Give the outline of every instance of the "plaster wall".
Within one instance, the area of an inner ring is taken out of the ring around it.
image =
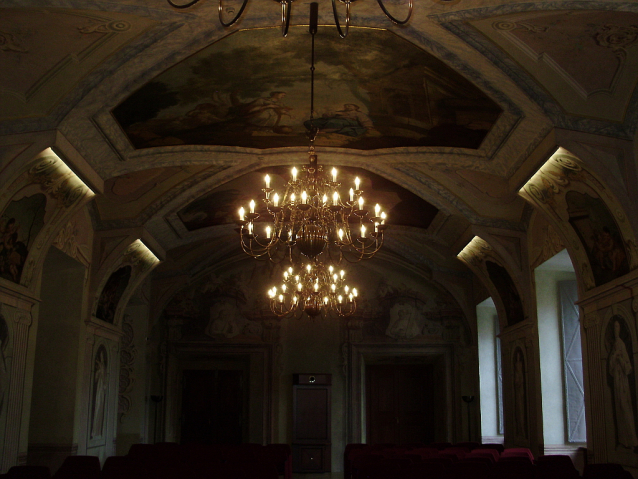
[[[41,302],[38,313],[38,327],[35,351],[35,360],[29,429],[29,463],[47,465],[53,470],[58,467],[66,454],[73,452],[77,446],[79,424],[77,420],[76,401],[79,381],[78,366],[78,348],[82,327],[82,304],[85,267],[55,248],[51,248],[45,261],[42,275]]]
[[[133,332],[132,340],[125,354],[131,369],[128,374],[122,372],[125,367],[122,360],[120,366],[120,381],[117,435],[116,451],[117,455],[126,455],[132,444],[147,442],[147,402],[151,400],[146,395],[147,385],[146,375],[143,374],[145,365],[148,330],[148,306],[145,304],[129,305],[125,313],[131,323]],[[122,405],[123,401],[130,405],[125,410]],[[126,396],[127,400],[123,400],[121,396]],[[128,380],[123,383],[123,376]]]

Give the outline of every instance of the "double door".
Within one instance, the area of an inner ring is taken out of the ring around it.
[[[244,373],[242,370],[183,370],[181,442],[186,443],[192,442],[207,444],[242,444],[244,435],[247,401]]]
[[[429,443],[435,439],[434,383],[433,367],[427,364],[409,365],[366,365],[366,394],[367,444],[391,444]]]

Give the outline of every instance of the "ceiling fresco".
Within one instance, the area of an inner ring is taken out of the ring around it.
[[[628,109],[630,100],[638,82],[638,14],[630,12],[585,10],[581,11],[536,12],[499,16],[473,21],[469,23],[515,61],[517,66],[523,68],[532,75],[564,110],[573,114],[622,122]],[[583,58],[589,59],[585,65]]]
[[[112,113],[136,149],[187,144],[234,146],[262,149],[308,145],[306,127],[310,117],[310,68],[311,38],[305,27],[292,27],[288,38],[282,38],[278,28],[238,31],[203,49],[160,74],[117,106]],[[389,31],[374,29],[352,29],[347,42],[336,37],[333,28],[324,27],[316,36],[315,96],[313,122],[320,129],[315,145],[364,150],[416,146],[444,146],[477,149],[502,112],[500,107],[466,79],[436,58]]]
[[[0,78],[0,121],[15,118],[44,116],[81,80],[117,50],[125,46],[148,29],[155,25],[154,21],[120,13],[57,9],[15,9],[3,9],[0,18],[0,58],[2,74]]]
[[[204,228],[236,222],[238,207],[246,207],[252,198],[258,203],[258,210],[264,221],[269,218],[263,205],[260,212],[259,206],[261,198],[255,195],[264,187],[264,176],[267,172],[271,178],[271,187],[282,195],[285,190],[285,182],[290,178],[289,167],[271,167],[247,174],[228,182],[195,200],[177,212],[178,217],[188,231],[194,231]],[[428,227],[438,212],[437,208],[404,188],[380,176],[361,169],[344,167],[339,169],[339,178],[344,192],[352,186],[356,177],[361,178],[361,189],[365,192],[374,191],[374,201],[379,203],[387,213],[389,224],[424,228]]]

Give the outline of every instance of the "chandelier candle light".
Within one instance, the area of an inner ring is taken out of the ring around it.
[[[345,282],[345,270],[336,271],[332,265],[327,267],[319,262],[303,264],[297,271],[292,266],[285,270],[283,276],[283,283],[278,287],[271,288],[268,292],[271,310],[278,316],[295,316],[299,317],[304,313],[311,317],[318,316],[323,310],[332,311],[339,316],[343,317],[352,315],[356,310],[357,289],[349,287]]]

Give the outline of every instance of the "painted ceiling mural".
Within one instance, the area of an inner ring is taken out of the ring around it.
[[[310,119],[310,66],[311,38],[305,27],[291,27],[289,38],[282,38],[278,28],[236,32],[194,54],[161,74],[135,92],[113,110],[113,114],[136,149],[187,144],[235,146],[255,148],[295,147],[308,145],[305,123]],[[333,28],[320,28],[316,38],[315,109],[312,120],[319,129],[316,145],[366,150],[415,146],[445,146],[477,149],[502,112],[499,106],[463,77],[434,57],[389,31],[352,28],[347,43],[335,36]]]
[[[226,183],[190,203],[178,212],[178,216],[188,232],[224,224],[235,223],[239,206],[247,207],[252,198],[260,207],[262,198],[255,195],[264,187],[264,176],[267,172],[271,178],[271,187],[282,196],[285,189],[285,184],[290,177],[290,169],[286,167],[272,167],[247,174]],[[379,203],[388,215],[388,223],[393,225],[412,226],[426,229],[437,214],[438,209],[411,192],[380,176],[358,168],[339,168],[339,179],[345,192],[354,182],[355,177],[361,178],[361,189],[365,192],[374,191],[374,201]],[[259,219],[265,221],[270,218],[262,205],[264,211],[256,210],[263,216]],[[368,205],[371,209],[375,205]],[[416,210],[420,214],[413,214]]]

